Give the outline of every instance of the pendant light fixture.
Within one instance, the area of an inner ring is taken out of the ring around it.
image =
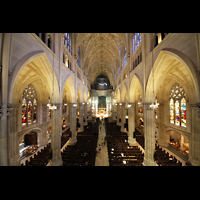
[[[153,80],[153,97],[154,95],[154,74],[153,61],[153,48],[152,50],[152,66]],[[159,103],[155,102],[155,99],[153,103],[152,101],[152,104],[150,106],[151,108],[156,109],[158,108]]]

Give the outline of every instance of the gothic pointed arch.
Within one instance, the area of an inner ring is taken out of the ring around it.
[[[132,103],[137,101],[138,100],[138,96],[140,95],[143,96],[143,87],[139,78],[137,74],[134,74],[130,82],[129,98],[129,102],[131,102]]]
[[[59,97],[59,89],[57,79],[55,73],[54,74],[52,65],[46,55],[42,50],[38,50],[40,51],[36,51],[29,53],[20,59],[15,66],[11,76],[11,79],[9,87],[9,92],[8,101],[11,103],[18,103],[20,100],[21,95],[25,87],[29,84],[34,84],[34,86],[37,91],[38,95],[38,99],[41,101],[47,101],[46,97],[52,96],[53,90],[53,79],[54,81],[54,101],[58,101]]]
[[[153,102],[155,100],[156,96],[157,93],[160,88],[161,83],[165,82],[163,81],[170,82],[172,79],[175,83],[175,81],[179,80],[179,82],[184,88],[190,102],[199,102],[200,98],[200,90],[199,86],[200,84],[200,80],[198,79],[198,75],[196,67],[188,57],[179,51],[174,49],[163,49],[159,54],[154,63],[153,68],[150,73],[147,83],[145,97],[145,101],[149,102]],[[153,90],[154,92],[154,97],[153,94]]]
[[[73,103],[76,102],[76,98],[75,89],[74,82],[71,76],[72,75],[68,75],[68,77],[67,75],[63,81],[63,85],[62,83],[63,86],[61,92],[64,96],[66,93],[67,98],[67,102],[69,103]]]

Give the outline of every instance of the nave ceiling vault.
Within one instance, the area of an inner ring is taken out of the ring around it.
[[[127,37],[125,33],[79,33],[77,34],[76,35],[76,49],[81,46],[84,56],[83,65],[91,83],[96,79],[96,77],[102,74],[106,75],[110,80],[111,83],[113,83],[115,79],[115,74],[119,73],[118,72],[118,67],[120,66],[121,60],[120,52],[124,50],[125,45],[127,49]]]

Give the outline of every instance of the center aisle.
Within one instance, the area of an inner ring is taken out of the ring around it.
[[[96,153],[95,166],[109,166],[108,150],[107,149],[107,142],[106,140],[105,145],[102,146],[102,138],[104,139],[106,135],[105,130],[105,121],[103,118],[102,124],[99,125],[99,131],[97,144],[99,147],[99,143],[101,146],[101,152],[97,154]],[[101,126],[101,131],[100,129]]]

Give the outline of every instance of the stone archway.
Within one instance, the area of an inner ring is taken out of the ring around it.
[[[174,49],[163,49],[159,54],[157,58],[149,75],[147,84],[146,88],[145,99],[145,107],[144,111],[145,119],[145,135],[146,133],[145,142],[145,156],[144,160],[146,165],[150,165],[153,164],[153,156],[155,149],[154,141],[155,133],[155,128],[154,110],[150,106],[155,100],[157,95],[159,105],[158,109],[159,125],[159,137],[161,145],[165,146],[164,124],[168,124],[168,116],[167,118],[169,99],[169,95],[170,87],[176,82],[180,84],[184,89],[187,95],[186,98],[187,104],[191,104],[199,102],[200,93],[199,89],[200,83],[199,84],[197,69],[189,58],[181,52]],[[187,107],[187,112],[189,117],[187,130],[191,134],[197,134],[196,130],[195,128],[194,130],[196,133],[191,132],[194,124],[191,120],[196,120],[192,112],[190,107]],[[196,147],[198,149],[198,142]],[[195,158],[197,160],[197,153]],[[189,154],[192,155],[193,151]]]
[[[37,51],[35,51],[28,54],[19,60],[14,68],[13,72],[11,76],[11,79],[9,87],[9,97],[8,99],[9,103],[18,103],[19,97],[23,90],[26,86],[27,85],[31,83],[35,83],[35,89],[42,94],[38,95],[40,96],[41,101],[45,101],[47,99],[43,99],[43,97],[51,97],[53,88],[52,86],[53,82],[53,75],[54,77],[54,100],[55,102],[59,102],[59,89],[57,79],[50,62],[45,53],[41,50]]]

